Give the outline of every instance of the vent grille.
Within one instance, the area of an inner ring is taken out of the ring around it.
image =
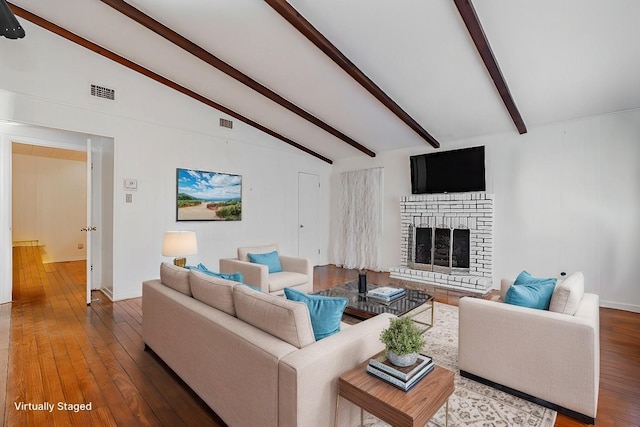
[[[91,84],[91,96],[94,96],[100,98],[111,100],[115,100],[115,90],[106,87],[93,84]]]
[[[220,119],[220,126],[223,127],[231,129],[233,128],[233,121],[221,118]]]

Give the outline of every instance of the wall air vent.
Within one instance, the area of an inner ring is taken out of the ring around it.
[[[115,90],[106,87],[93,84],[91,84],[91,96],[94,96],[100,98],[111,100],[115,100]]]
[[[220,126],[223,127],[231,129],[233,128],[233,121],[221,118],[220,119]]]

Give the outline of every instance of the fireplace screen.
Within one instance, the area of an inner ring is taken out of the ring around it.
[[[432,262],[431,250],[432,246],[432,228],[417,228],[416,230],[415,243],[416,241],[415,254],[415,262],[417,263],[430,265]]]
[[[414,268],[451,272],[454,268],[457,271],[464,272],[469,270],[470,262],[470,231],[465,229],[434,228],[428,227],[414,227],[414,244],[413,259],[411,263]]]

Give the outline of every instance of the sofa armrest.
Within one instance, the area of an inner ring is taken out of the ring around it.
[[[268,266],[244,261],[231,258],[219,259],[219,269],[221,273],[230,274],[237,272],[242,273],[245,284],[246,284],[258,287],[264,292],[269,293],[269,289]]]
[[[459,300],[459,369],[472,374],[589,416],[596,417],[599,376],[599,323],[598,296],[585,293],[579,309],[580,316],[573,316],[541,310],[537,310],[498,302],[466,297]]]
[[[383,350],[384,346],[379,338],[381,331],[389,326],[389,320],[395,316],[384,313],[346,328],[336,334],[316,342],[288,355],[281,359],[279,371],[279,426],[325,426],[332,425],[334,419],[339,376]],[[359,412],[355,406],[346,401],[340,401],[340,424],[345,426],[347,421],[353,421]]]
[[[310,289],[313,289],[313,266],[310,259],[287,256],[280,255],[280,260],[283,271],[295,272],[307,275],[309,280]]]

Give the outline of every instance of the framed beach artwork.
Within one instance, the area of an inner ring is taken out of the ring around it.
[[[242,177],[238,175],[178,168],[177,174],[176,221],[237,221],[241,220],[242,207]]]

